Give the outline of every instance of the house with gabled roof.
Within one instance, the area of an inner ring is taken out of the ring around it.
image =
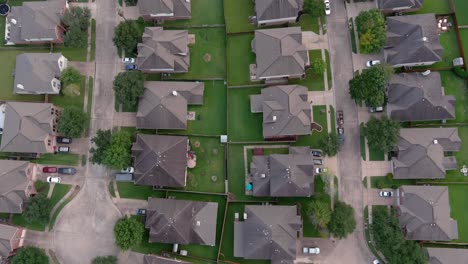
[[[457,248],[434,248],[430,247],[432,248],[426,248],[428,252],[429,258],[429,264],[452,264],[456,263],[459,264],[468,264],[468,251],[467,249]]]
[[[392,172],[395,179],[440,179],[445,178],[447,170],[453,170],[457,169],[457,161],[455,157],[446,155],[447,152],[452,152],[459,151],[461,147],[461,140],[458,134],[458,128],[451,128],[446,127],[442,128],[406,128],[400,130],[399,140],[395,150],[395,157],[391,159],[392,168]]]
[[[256,81],[288,78],[286,79],[305,78],[306,69],[310,66],[310,60],[307,48],[302,44],[302,33],[300,27],[287,27],[285,28],[280,28],[260,30],[256,30],[254,39],[252,41],[252,50],[256,55],[256,64],[250,64],[250,80]]]
[[[142,37],[142,43],[139,43],[137,47],[138,51],[136,62],[140,71],[147,73],[183,73],[189,71],[190,61],[189,35],[187,30],[165,30],[161,27],[146,27]]]
[[[448,120],[455,119],[455,104],[456,100],[454,96],[444,94],[444,89],[441,85],[441,78],[439,72],[433,72],[425,77],[420,73],[406,73],[394,74],[391,79],[388,88],[388,95],[387,114],[394,120],[405,122],[410,121]]]
[[[150,135],[142,134],[137,134],[136,141],[132,146],[132,153],[134,170],[134,183],[138,185],[160,186],[169,187],[182,187],[186,186],[187,176],[187,159],[189,144],[188,138],[183,136]]]
[[[425,0],[377,0],[376,3],[378,9],[385,13],[406,12],[413,12],[418,10],[422,8],[424,1]]]
[[[314,171],[313,158],[308,147],[290,147],[289,154],[274,154],[266,156],[253,156],[250,166],[250,178],[252,182],[253,188],[252,192],[253,196],[289,197],[310,197],[314,192]]]
[[[439,34],[435,14],[420,14],[416,15],[411,15],[387,17],[387,40],[384,49],[385,62],[395,67],[428,66],[442,60],[443,48],[439,41]]]
[[[35,164],[28,161],[6,160],[0,160],[0,213],[6,213],[21,214],[23,211],[25,202],[31,195],[36,193],[33,180],[35,180],[37,168]]]
[[[187,129],[187,124],[188,114],[187,110],[189,105],[203,105],[204,82],[164,82],[148,81],[144,83],[145,90],[139,100],[137,116],[137,128],[142,129]]]
[[[64,0],[49,0],[47,1],[39,1],[23,2],[22,6],[13,6],[6,19],[6,28],[5,35],[6,45],[31,44],[58,43],[63,43],[63,35],[65,30],[61,22],[62,17],[68,6],[68,1]]]
[[[296,22],[303,9],[303,0],[254,0],[256,17],[251,17],[251,21],[255,24],[259,26],[266,26],[283,24],[288,23],[292,23]]]
[[[185,245],[189,244],[193,244],[215,246],[216,242],[216,232],[218,208],[218,204],[214,202],[207,202],[183,200],[155,198],[149,198],[146,219],[145,227],[149,229],[149,242],[156,243],[179,244]]]
[[[274,86],[262,89],[260,95],[250,95],[251,113],[263,113],[263,135],[265,139],[295,138],[301,135],[311,135],[311,108],[308,102],[307,88],[299,85],[284,85],[280,86]]]
[[[4,224],[0,224],[0,263],[7,263],[8,258],[14,255],[16,250],[21,247],[22,248],[24,235],[26,231],[24,228],[20,228]]]
[[[299,209],[295,206],[273,205],[245,205],[244,213],[239,215],[243,216],[243,221],[235,220],[234,225],[234,256],[237,257],[252,260],[271,260],[272,263],[293,263],[296,258],[297,245],[302,232],[302,221]]]
[[[6,102],[0,106],[0,115],[4,116],[3,122],[0,126],[3,130],[0,147],[0,152],[38,153],[54,153],[56,148],[56,141],[57,131],[56,127],[59,111],[54,105],[47,103],[13,102]]]
[[[447,186],[402,186],[398,189],[397,204],[397,212],[399,219],[400,225],[407,240],[436,241],[448,241],[458,239],[458,228],[457,221],[450,217],[449,190]]]
[[[191,0],[139,0],[137,3],[138,8],[143,19],[149,21],[156,20],[161,22],[167,20],[172,20],[191,19]]]

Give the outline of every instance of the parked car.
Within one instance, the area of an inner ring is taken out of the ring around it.
[[[137,215],[146,215],[146,209],[139,208],[138,210],[137,208]]]
[[[57,152],[62,153],[66,153],[70,152],[70,147],[66,146],[60,146],[57,148]]]
[[[125,70],[129,71],[134,70],[138,70],[138,66],[135,64],[126,64],[125,66]]]
[[[371,60],[366,62],[366,66],[369,67],[369,68],[382,63],[381,62],[380,60]]]
[[[53,177],[49,176],[48,178],[47,176],[47,182],[50,183],[61,183],[61,178],[59,177]]]
[[[317,174],[321,174],[319,173],[327,172],[327,168],[324,168],[319,167],[315,168],[316,175]]]
[[[42,171],[44,172],[42,173],[56,173],[57,171],[57,167],[43,167]]]
[[[303,249],[303,253],[306,254],[313,254],[318,255],[320,252],[320,248],[316,247],[312,248],[304,247]]]
[[[122,168],[121,173],[133,173],[134,172],[134,168],[132,167],[128,167],[123,169]]]
[[[393,196],[393,192],[389,191],[382,191],[378,194],[382,197],[391,197]]]
[[[323,154],[319,151],[313,151],[315,150],[311,151],[311,154],[315,157],[321,157],[322,155]]]
[[[331,13],[330,3],[329,0],[325,0],[324,2],[325,8],[325,13],[326,15],[330,15]]]
[[[122,58],[122,63],[127,64],[131,64],[135,63],[135,58],[131,58],[127,57],[126,58]]]
[[[61,174],[65,174],[72,175],[76,174],[76,169],[74,168],[66,167],[64,168],[58,168],[58,173]]]
[[[58,136],[56,139],[57,143],[68,144],[72,143],[72,138],[68,137],[66,137]]]
[[[116,181],[121,182],[133,182],[133,174],[129,173],[117,173],[116,176]]]
[[[315,165],[323,165],[323,160],[321,159],[313,159],[314,166]]]
[[[377,112],[383,112],[384,108],[381,106],[379,107],[371,107],[367,108],[370,110],[368,111],[372,113]]]
[[[374,261],[373,259],[373,264],[380,264],[380,261],[376,259]]]

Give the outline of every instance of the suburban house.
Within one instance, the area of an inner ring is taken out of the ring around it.
[[[388,88],[388,95],[387,114],[394,120],[405,122],[406,121],[450,120],[455,118],[455,97],[450,95],[446,96],[444,93],[444,89],[441,85],[441,78],[439,72],[433,72],[424,77],[421,73],[406,73],[394,74],[390,81]]]
[[[255,81],[286,78],[290,79],[297,78],[304,78],[306,70],[310,65],[310,61],[308,51],[302,42],[302,33],[300,27],[287,27],[285,28],[280,28],[260,30],[255,30],[255,37],[252,41],[252,50],[256,55],[256,64],[250,64],[250,80]]]
[[[7,259],[12,256],[15,255],[15,251],[23,245],[23,238],[26,231],[25,229],[12,226],[3,224],[0,224],[0,263],[6,263]]]
[[[238,213],[236,213],[234,225],[234,256],[247,259],[258,260],[271,260],[271,263],[292,263],[296,258],[296,253],[297,245],[302,232],[302,220],[300,214],[300,210],[295,206],[265,205],[245,205],[245,212],[240,214],[243,218],[243,222],[238,220]]]
[[[285,85],[283,86],[274,86],[262,89],[261,94],[250,96],[251,108],[251,113],[263,113],[263,134],[264,138],[269,140],[289,138],[294,139],[301,135],[311,135],[311,107],[308,101],[308,91],[306,87],[295,85]]]
[[[309,147],[289,147],[289,154],[275,154],[267,156],[258,156],[254,155],[250,167],[250,179],[253,185],[252,196],[293,197],[310,197],[314,192],[314,171],[313,158]]]
[[[214,246],[216,243],[216,230],[217,222],[218,204],[214,202],[206,202],[183,200],[155,198],[149,198],[146,219],[145,227],[150,229],[149,238],[149,242],[156,243],[179,244],[185,245],[189,244],[193,244]]]
[[[142,37],[142,42],[137,45],[138,55],[136,61],[139,69],[146,73],[183,73],[189,71],[190,61],[189,35],[187,30],[165,30],[161,27],[146,27]]]
[[[303,0],[255,0],[255,10],[256,16],[250,18],[251,22],[259,26],[266,26],[282,24],[289,23],[295,23],[303,9]]]
[[[5,45],[32,44],[57,43],[63,43],[63,36],[65,29],[61,23],[61,19],[65,11],[68,7],[68,2],[65,0],[49,0],[47,1],[39,1],[23,2],[23,6],[13,6],[6,19],[5,32]]]
[[[169,187],[182,187],[186,186],[187,174],[187,158],[189,147],[189,141],[187,137],[181,136],[152,135],[138,134],[132,148],[133,165],[135,169],[134,174],[134,183],[138,185],[160,186]]]
[[[454,248],[426,248],[428,252],[429,256],[429,264],[455,264],[453,263],[462,264],[468,264],[468,250],[466,249]]]
[[[406,12],[413,12],[419,10],[423,5],[424,0],[377,0],[376,2],[378,9],[385,13]]]
[[[0,213],[22,214],[24,207],[24,203],[31,195],[36,193],[33,181],[36,179],[36,174],[37,168],[35,164],[28,161],[8,160],[0,160]]]
[[[393,177],[396,179],[438,179],[445,178],[447,170],[453,170],[457,169],[457,162],[455,156],[446,156],[445,153],[459,151],[461,147],[461,140],[458,134],[458,128],[408,128],[400,130],[399,140],[395,152],[396,156],[391,159]]]
[[[439,41],[439,34],[435,14],[421,14],[417,15],[395,16],[387,18],[387,40],[384,49],[384,53],[385,61],[394,67],[401,67],[424,66],[431,65],[442,60],[443,48]]]
[[[137,3],[138,8],[143,19],[149,21],[156,20],[160,22],[167,20],[172,20],[191,19],[191,0],[139,0]]]
[[[449,191],[447,186],[402,186],[398,189],[397,204],[397,213],[399,218],[400,226],[407,240],[436,241],[448,241],[458,239],[458,228],[457,221],[450,218]]]
[[[203,105],[204,82],[164,82],[148,81],[144,83],[145,90],[139,100],[137,116],[137,128],[142,129],[186,129],[188,117],[188,104],[193,105]]]
[[[143,260],[143,264],[189,264],[192,262],[182,261],[177,259],[173,259],[155,255],[144,255]]]
[[[49,103],[12,102],[7,102],[0,106],[0,114],[3,118],[0,116],[0,123],[3,119],[3,124],[0,124],[0,128],[3,128],[3,134],[1,139],[0,152],[38,153],[54,153],[56,149],[56,136],[57,134],[56,125],[59,114],[59,110],[53,105]]]
[[[68,60],[60,53],[26,53],[17,55],[15,72],[14,91],[15,94],[59,94],[61,86],[60,77],[61,73],[67,66]]]

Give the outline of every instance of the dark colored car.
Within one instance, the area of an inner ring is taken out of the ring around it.
[[[323,165],[323,160],[321,159],[313,159],[314,166],[315,165]]]
[[[138,209],[137,210],[137,215],[146,215],[146,209],[140,209],[142,208]]]
[[[138,70],[138,66],[135,64],[129,64],[125,65],[125,70],[129,71],[134,70]]]
[[[62,137],[61,136],[57,137],[57,143],[68,144],[72,143],[72,138],[66,137]]]
[[[311,151],[311,154],[315,157],[321,157],[322,155],[323,154],[319,151]]]
[[[57,167],[43,167],[42,171],[44,172],[42,173],[56,173],[57,171]]]
[[[65,174],[72,175],[76,174],[76,169],[74,168],[58,168],[58,173],[61,174]]]

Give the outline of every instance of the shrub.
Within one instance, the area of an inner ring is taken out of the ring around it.
[[[391,181],[393,178],[393,174],[391,173],[387,173],[386,178]]]
[[[468,77],[468,72],[462,68],[460,67],[454,67],[453,70],[454,73],[459,77],[463,79],[467,79]]]

